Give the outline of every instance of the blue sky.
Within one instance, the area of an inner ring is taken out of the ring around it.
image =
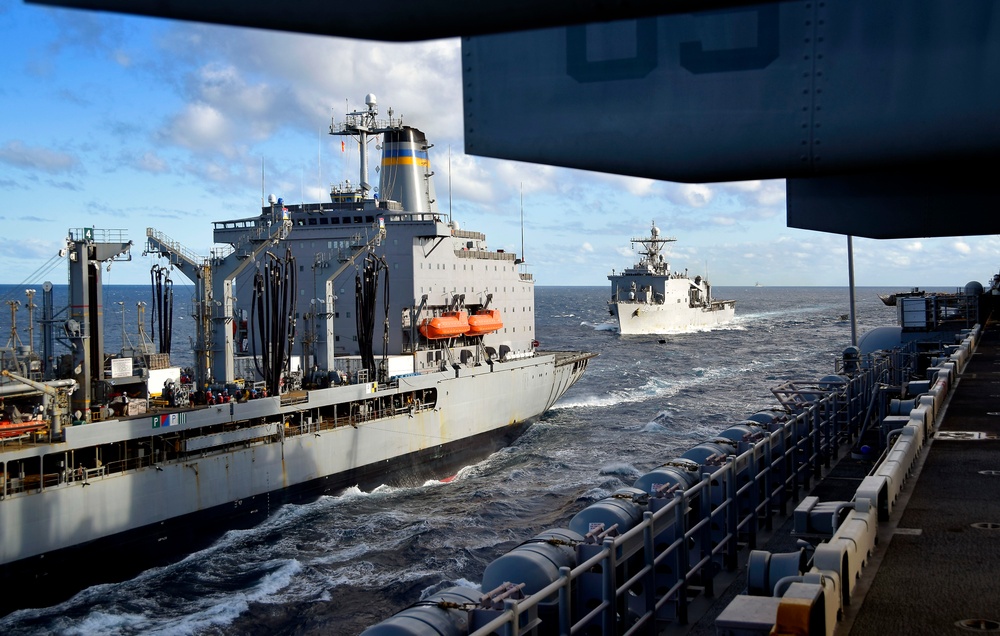
[[[357,178],[357,159],[341,153],[339,139],[326,134],[331,117],[362,106],[366,93],[376,94],[383,116],[389,107],[429,137],[439,205],[465,228],[486,232],[490,246],[521,253],[521,198],[523,193],[525,256],[540,285],[605,285],[607,274],[634,261],[628,238],[647,234],[651,220],[677,241],[669,253],[672,267],[708,275],[714,285],[847,285],[846,237],[786,228],[783,181],[693,185],[662,182],[469,156],[463,153],[459,40],[398,44],[287,34],[27,5],[17,0],[0,0],[0,27],[6,39],[0,67],[0,189],[6,197],[0,212],[0,283],[64,282],[64,264],[52,261],[70,227],[124,228],[135,243],[133,263],[117,263],[104,279],[109,284],[146,284],[153,259],[141,255],[147,226],[162,231],[196,253],[207,255],[211,246],[211,221],[257,214],[261,199],[263,162],[265,190],[291,202],[326,200],[330,184]],[[961,286],[971,279],[986,283],[1000,265],[998,236],[968,237],[882,241],[854,238],[856,284],[892,286]]]

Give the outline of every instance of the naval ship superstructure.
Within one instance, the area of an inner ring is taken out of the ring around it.
[[[332,124],[330,133],[355,140],[361,152],[361,182],[332,187],[329,203],[288,205],[272,195],[257,216],[214,222],[214,239],[225,246],[202,258],[153,228],[147,230],[146,252],[159,255],[195,283],[195,365],[190,371],[170,365],[168,353],[139,350],[103,355],[102,264],[129,258],[131,245],[119,232],[89,228],[69,231],[70,308],[57,336],[69,343],[66,378],[26,365],[5,373],[0,391],[19,423],[0,436],[0,577],[4,582],[3,610],[53,602],[85,585],[133,575],[144,565],[187,553],[229,528],[254,526],[283,503],[304,501],[355,485],[364,488],[447,476],[514,440],[582,375],[593,353],[540,351],[534,330],[534,279],[514,253],[489,249],[483,233],[461,229],[437,211],[426,136],[397,119],[379,120],[374,96],[368,95],[366,108]],[[378,190],[368,184],[366,148],[380,136],[382,155]]]
[[[662,236],[654,221],[649,236],[632,238],[632,246],[641,245],[640,257],[637,263],[618,274],[613,272],[607,277],[611,281],[612,293],[608,305],[610,314],[617,319],[620,334],[628,335],[677,333],[709,328],[730,322],[735,316],[735,300],[713,300],[710,282],[700,275],[690,278],[687,272],[671,272],[669,262],[665,260],[664,247],[676,238]]]

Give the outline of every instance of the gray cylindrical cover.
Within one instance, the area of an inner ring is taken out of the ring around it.
[[[697,463],[687,460],[674,459],[672,463],[681,463],[692,466],[692,470],[688,470],[682,467],[669,465],[658,467],[637,479],[633,487],[649,494],[656,494],[652,491],[658,485],[665,485],[670,486],[679,485],[680,489],[684,490],[696,484],[700,478],[700,474]]]
[[[709,456],[716,455],[726,456],[731,453],[728,448],[712,442],[703,442],[683,453],[681,457],[685,459],[689,459],[703,465]]]
[[[495,560],[484,571],[481,587],[485,593],[495,589],[506,583],[525,584],[523,591],[526,595],[534,594],[559,578],[559,567],[576,567],[576,552],[573,544],[581,542],[585,539],[581,534],[567,529],[550,529],[536,536],[530,541],[518,546]],[[567,545],[559,545],[548,542],[551,538],[565,543]]]
[[[443,609],[432,604],[438,601],[444,601],[463,605],[477,603],[481,595],[477,589],[465,587],[454,587],[430,597],[425,604],[420,604],[406,609],[362,632],[361,636],[463,636],[468,633],[468,612],[460,609]]]
[[[610,497],[596,502],[580,512],[570,521],[569,528],[582,535],[586,535],[593,524],[603,524],[605,531],[617,523],[619,533],[624,533],[636,525],[642,518],[643,508],[630,500],[617,497]],[[616,491],[615,495],[628,494],[634,494],[645,495],[643,491],[633,488],[626,488]]]

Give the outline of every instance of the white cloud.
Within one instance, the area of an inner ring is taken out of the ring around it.
[[[119,65],[123,67],[130,67],[133,63],[131,56],[124,50],[119,49],[114,51],[112,55],[115,62]]]
[[[169,171],[168,163],[153,151],[147,151],[140,156],[134,163],[136,168],[143,171],[154,173],[164,173]]]
[[[784,180],[766,181],[758,192],[757,203],[763,206],[776,206],[785,202],[786,198],[786,188]]]
[[[721,226],[732,226],[736,225],[737,221],[734,217],[726,215],[713,215],[711,220],[713,224]]]
[[[255,105],[275,127],[288,124],[311,128],[333,116],[341,121],[347,109],[363,108],[365,95],[375,93],[381,118],[387,118],[389,108],[393,108],[393,117],[404,117],[404,123],[421,128],[436,144],[462,138],[460,42],[456,39],[400,44],[292,34],[248,29],[222,29],[209,25],[179,23],[162,42],[173,56],[184,58],[190,64],[205,64],[214,67],[239,69],[237,78],[221,78],[230,85],[264,91],[257,103],[243,103],[222,91],[218,103],[200,92],[209,76],[189,78],[192,99],[198,97],[227,112]]]
[[[438,197],[439,207],[446,205],[450,195],[453,199],[463,199],[480,203],[491,203],[495,201],[497,196],[491,173],[487,168],[488,163],[476,161],[472,156],[462,154],[452,153],[450,165],[446,148],[444,153],[438,153],[431,158],[436,175],[435,187]],[[451,193],[448,192],[449,184],[449,170],[450,168]],[[436,178],[439,174],[443,178]]]
[[[884,259],[891,267],[898,268],[905,268],[910,266],[912,261],[911,257],[905,254],[893,251],[886,251],[884,254]]]
[[[522,190],[525,195],[555,191],[558,181],[557,177],[558,169],[551,166],[518,162],[489,159],[484,160],[470,157],[475,163],[483,163],[484,167],[488,166],[491,171],[506,187],[505,189],[516,197]]]
[[[12,140],[0,147],[0,162],[6,163],[13,166],[27,170],[38,170],[48,173],[53,174],[71,171],[77,167],[79,163],[77,158],[73,155],[38,146],[30,146],[19,140]]]
[[[714,192],[711,187],[704,184],[684,184],[681,188],[681,194],[686,203],[692,207],[700,208],[709,204],[714,199]]]
[[[234,129],[223,113],[212,106],[204,103],[193,103],[184,108],[182,112],[175,116],[162,134],[176,144],[198,152],[215,152],[220,151],[230,156],[234,154],[231,149],[227,150],[234,137]]]
[[[638,178],[624,178],[624,190],[633,195],[639,197],[646,197],[655,194],[655,187],[658,182],[652,179]]]
[[[590,253],[594,252],[594,249],[590,242],[584,242],[581,246],[581,251],[585,252]]]
[[[954,250],[962,254],[969,254],[972,250],[968,243],[963,240],[958,240],[953,243]]]
[[[58,242],[44,241],[29,237],[25,237],[14,240],[0,238],[0,255],[5,259],[17,260],[50,259],[55,256],[62,245]]]
[[[759,192],[762,188],[762,181],[758,180],[731,182],[726,185],[734,190],[746,192]]]
[[[752,207],[761,206],[770,208],[781,204],[786,200],[785,180],[754,180],[752,181],[731,182],[719,185],[721,190],[730,194],[735,201],[735,204],[741,207]],[[756,216],[763,216],[758,212]]]

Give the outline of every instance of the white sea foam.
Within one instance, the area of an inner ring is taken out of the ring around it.
[[[551,408],[554,410],[580,408],[606,408],[628,403],[635,403],[672,396],[684,389],[696,385],[700,382],[717,378],[729,372],[725,369],[706,369],[699,367],[691,370],[694,376],[690,378],[680,377],[671,378],[655,377],[650,377],[641,386],[622,389],[612,390],[600,395],[593,394],[580,396],[576,396],[572,399],[559,401]]]
[[[654,421],[648,423],[643,427],[642,432],[645,433],[666,433],[669,429],[665,426]]]
[[[612,331],[616,332],[619,330],[618,326],[612,323],[601,323],[599,324],[593,325],[594,330],[599,331]]]
[[[96,610],[79,620],[74,621],[64,618],[57,619],[54,631],[67,636],[115,633],[119,633],[132,631],[148,622],[144,615],[117,611]]]
[[[640,476],[640,471],[630,464],[623,462],[613,462],[602,466],[598,472],[601,475],[613,475],[621,478],[634,480]]]

